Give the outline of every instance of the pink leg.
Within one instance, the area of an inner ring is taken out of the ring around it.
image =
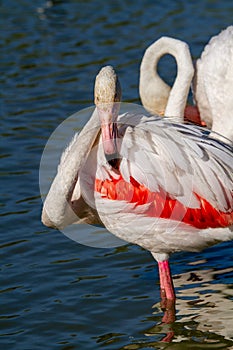
[[[175,300],[175,292],[174,288],[171,274],[170,270],[169,261],[167,260],[163,261],[158,261],[159,272],[160,280],[161,295],[162,299],[167,298],[165,299]]]
[[[164,312],[164,315],[162,319],[162,322],[168,324],[173,323],[175,320],[175,298],[176,298],[169,264],[168,260],[164,260],[166,261],[158,261],[159,273],[160,278],[161,300],[161,307]],[[167,337],[169,338],[162,340],[165,341],[169,341],[170,337]]]

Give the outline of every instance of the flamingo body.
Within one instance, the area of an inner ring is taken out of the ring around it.
[[[182,124],[171,124],[170,120],[165,118],[153,117],[146,119],[142,116],[127,115],[119,116],[121,138],[120,163],[119,168],[113,168],[106,160],[103,148],[103,144],[99,143],[97,148],[92,150],[93,154],[87,161],[81,172],[81,186],[84,190],[83,195],[89,206],[95,207],[102,221],[108,230],[124,240],[138,244],[156,254],[169,254],[176,251],[198,251],[218,242],[233,238],[232,228],[228,228],[233,224],[233,200],[232,189],[233,183],[232,148],[206,136],[206,130],[194,126]],[[92,166],[95,159],[96,165]],[[130,120],[133,125],[129,126]]]
[[[112,67],[107,66],[102,69],[96,78],[95,91],[96,110],[80,134],[74,138],[64,153],[55,178],[45,201],[42,214],[42,220],[45,225],[60,228],[80,220],[91,223],[100,222],[111,232],[120,238],[148,249],[158,262],[159,268],[162,298],[174,300],[175,296],[168,260],[170,253],[178,251],[198,251],[217,243],[233,239],[233,176],[232,145],[222,142],[223,138],[203,128],[180,121],[185,106],[183,102],[176,105],[177,118],[162,118],[158,116],[149,117],[139,113],[127,113],[119,115],[119,102],[121,94],[119,82]],[[172,100],[176,99],[173,93]]]
[[[233,82],[233,26],[229,26],[219,34],[213,37],[205,47],[200,59],[197,60],[196,67],[196,73],[194,81],[194,95],[201,118],[213,131],[222,135],[227,138],[232,142],[233,140],[233,100],[232,96]]]

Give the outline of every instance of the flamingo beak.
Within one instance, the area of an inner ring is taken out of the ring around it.
[[[101,124],[102,139],[104,151],[107,157],[118,153],[117,146],[117,138],[118,134],[117,125],[117,120],[119,109],[119,103],[113,103],[109,104],[105,104],[97,105],[97,109]]]

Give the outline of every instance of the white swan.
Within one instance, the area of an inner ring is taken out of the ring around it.
[[[139,92],[142,103],[145,108],[152,113],[160,115],[180,117],[180,121],[183,119],[189,91],[187,88],[189,82],[193,75],[194,71],[192,60],[190,53],[189,46],[184,42],[180,40],[168,37],[161,37],[161,38],[148,47],[144,54],[140,68]],[[167,54],[171,54],[176,60],[177,66],[177,74],[172,90],[171,87],[162,80],[157,71],[157,65],[162,56]]]
[[[233,142],[233,61],[233,26],[229,26],[219,34],[213,37],[205,47],[200,59],[197,60],[196,67],[196,75],[194,81],[194,93],[196,102],[201,115],[201,119],[205,121],[208,127],[212,129],[214,132],[219,133]]]
[[[65,226],[81,217],[87,220],[90,213],[90,222],[98,220],[111,232],[122,239],[139,245],[149,250],[158,262],[162,298],[174,301],[175,295],[168,260],[170,253],[183,250],[197,251],[219,242],[233,239],[233,203],[232,192],[233,180],[232,147],[209,137],[206,130],[195,126],[176,122],[176,118],[171,119],[156,117],[146,117],[141,114],[127,113],[119,116],[119,102],[121,95],[120,84],[112,67],[107,66],[102,69],[96,78],[95,91],[96,110],[80,134],[74,138],[62,157],[57,173],[44,204],[41,221],[46,225],[59,228]],[[176,114],[180,118],[179,108],[183,109],[183,101],[179,101]],[[174,315],[171,313],[166,320],[170,322]],[[190,81],[186,83],[189,90]]]

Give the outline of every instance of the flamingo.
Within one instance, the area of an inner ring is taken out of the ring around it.
[[[145,108],[153,114],[164,115],[170,115],[174,114],[174,100],[173,102],[169,99],[170,93],[175,94],[176,99],[178,95],[185,105],[185,107],[180,117],[185,117],[186,120],[196,123],[200,125],[204,125],[203,121],[200,120],[200,116],[196,106],[186,105],[189,90],[186,89],[187,84],[185,79],[189,80],[189,78],[192,73],[193,65],[188,44],[180,40],[173,38],[164,36],[153,43],[147,48],[142,59],[140,67],[139,92],[142,103]],[[174,83],[174,87],[171,91],[171,87],[166,82],[162,80],[157,71],[157,66],[160,59],[167,54],[171,55],[176,59],[177,67],[177,75]],[[173,109],[169,110],[167,104],[169,100]],[[179,92],[175,93],[177,88]]]
[[[42,222],[47,226],[61,229],[75,222],[78,223],[103,224],[95,208],[88,206],[80,192],[80,178],[77,174],[76,169],[80,169],[85,162],[88,152],[87,153],[88,146],[91,150],[99,131],[98,118],[96,117],[97,111],[95,110],[91,118],[78,136],[77,133],[69,146],[62,155],[57,175],[52,184],[43,207],[42,216]],[[160,90],[165,90],[168,92],[166,96],[166,101],[160,98],[156,101],[156,105],[160,107],[160,114],[165,106],[165,101],[167,106],[165,112],[167,116],[171,115],[178,118],[181,122],[183,118],[186,101],[194,71],[188,45],[182,41],[166,37],[163,37],[155,43],[152,49],[152,55],[154,55],[155,45],[161,52],[158,59],[167,52],[163,49],[170,46],[170,53],[174,52],[178,49],[178,54],[181,53],[181,61],[185,63],[183,68],[179,68],[179,74],[170,94],[170,87],[157,76],[158,84],[153,84],[156,86],[160,85]],[[147,59],[149,48],[141,65],[142,77],[140,84],[140,90],[144,91],[143,86],[146,80],[147,64],[151,61]],[[111,94],[108,99],[118,103],[121,98],[120,94],[122,89],[118,86],[118,94],[114,101],[113,97],[114,89],[107,89],[107,93]],[[74,156],[78,141],[79,157]],[[54,197],[56,201],[60,206],[54,206]],[[94,101],[98,103],[98,95]],[[110,81],[109,74],[106,74]],[[99,80],[97,78],[96,87]],[[178,98],[178,103],[174,100]],[[102,94],[106,94],[105,90]],[[143,104],[147,106],[147,102]]]
[[[75,220],[87,220],[90,213],[90,222],[99,221],[111,232],[122,239],[141,246],[150,251],[158,264],[162,302],[171,313],[165,315],[165,322],[173,321],[173,307],[175,300],[175,293],[169,263],[169,254],[179,251],[199,251],[216,243],[233,239],[233,197],[232,192],[233,178],[232,146],[215,137],[210,137],[210,131],[195,125],[183,124],[181,117],[185,104],[181,99],[176,108],[175,117],[170,118],[132,113],[119,114],[119,102],[121,98],[120,83],[112,66],[105,66],[97,75],[95,85],[95,99],[96,109],[81,133],[73,139],[63,155],[55,178],[45,201],[42,214],[42,221],[45,225],[60,228]],[[189,89],[190,83],[187,78],[185,89]],[[169,100],[167,105],[172,109]],[[192,73],[188,78],[192,80]]]
[[[195,100],[200,113],[201,119],[205,121],[206,125],[215,132],[221,134],[232,141],[233,135],[233,100],[232,96],[233,80],[233,26],[229,26],[219,34],[211,38],[209,42],[205,47],[200,57],[196,63],[196,70],[193,87]]]

